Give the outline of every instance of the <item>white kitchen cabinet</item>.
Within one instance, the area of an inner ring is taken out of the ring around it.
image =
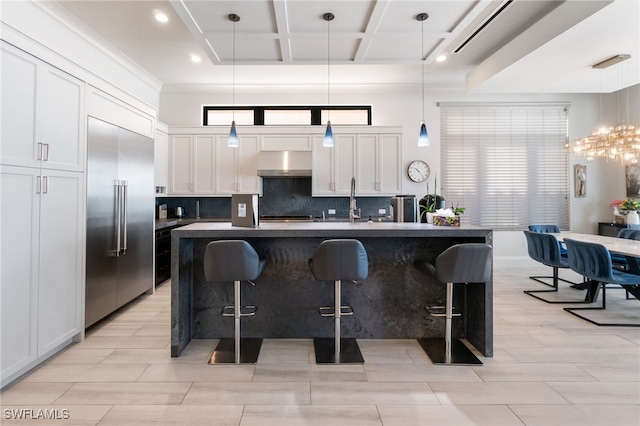
[[[192,193],[201,195],[216,194],[216,183],[215,179],[216,175],[215,165],[216,147],[216,135],[194,135],[193,142],[193,153],[194,157],[192,162],[195,166],[192,172],[193,179],[192,189]]]
[[[313,196],[349,196],[351,191],[351,178],[355,176],[355,147],[357,136],[354,134],[342,134],[336,135],[334,132],[334,147],[330,148],[322,146],[323,136],[318,136],[314,139],[313,166],[313,176],[312,180],[313,188]]]
[[[166,126],[159,123],[157,123],[154,141],[154,178],[156,189],[156,195],[165,195],[168,184],[169,146],[169,138],[167,132]]]
[[[0,60],[2,64],[1,83],[1,100],[2,118],[0,162],[3,164],[73,171],[84,171],[86,125],[83,120],[85,104],[84,83],[68,74],[41,61],[6,43],[2,43]]]
[[[257,174],[259,145],[260,141],[259,135],[240,135],[240,144],[238,148],[236,174],[237,184],[237,193],[241,193],[256,194],[261,193],[261,189],[260,178]]]
[[[214,167],[215,145],[215,135],[172,135],[169,144],[170,163],[169,172],[169,195],[209,195],[215,193],[215,174]]]
[[[358,134],[356,144],[356,194],[363,196],[383,196],[400,194],[401,189],[400,161],[401,157],[401,136],[396,134]]]
[[[169,184],[168,193],[171,195],[190,194],[192,191],[193,150],[193,135],[173,135],[170,137],[169,148]]]
[[[239,135],[240,146],[235,148],[227,146],[227,135],[201,134],[193,135],[171,135],[169,143],[169,195],[229,195],[237,193],[259,193],[260,187],[257,172],[258,151],[260,139],[258,135]]]
[[[82,333],[83,264],[84,173],[71,172],[24,167],[2,166],[0,170],[1,178],[1,198],[3,207],[1,240],[2,244],[0,290],[2,302],[1,321],[2,385],[7,383]]]
[[[259,144],[260,140],[259,135],[239,135],[239,147],[228,147],[227,144],[228,135],[219,135],[217,138],[217,143],[215,164],[216,178],[216,194],[222,194],[248,193],[255,194],[260,192],[259,178],[257,174]]]

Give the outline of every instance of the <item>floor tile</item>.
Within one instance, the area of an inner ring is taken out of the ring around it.
[[[368,381],[373,382],[416,382],[439,381],[451,381],[478,382],[482,380],[470,366],[453,366],[435,365],[431,364],[427,365],[383,364],[365,364],[364,367]]]
[[[167,405],[180,404],[191,386],[191,382],[140,383],[142,382],[126,383],[77,383],[56,400],[55,404],[61,406],[73,404],[114,404],[137,405],[153,405],[162,404]]]
[[[243,405],[230,405],[200,406],[194,410],[193,406],[170,405],[115,405],[98,425],[101,426],[116,426],[147,425],[162,426],[189,425],[218,426],[239,425],[243,410]]]
[[[510,408],[527,426],[564,426],[569,425],[592,426],[635,426],[640,424],[640,407],[636,404],[626,405],[594,405],[590,404],[584,405],[511,405]]]
[[[523,424],[507,405],[462,405],[417,405],[413,406],[401,405],[378,405],[378,410],[384,426],[435,426],[452,425],[461,426],[470,425],[513,426],[522,426]]]
[[[135,381],[149,366],[142,364],[128,365],[105,365],[101,364],[97,365],[81,364],[48,364],[38,369],[23,380],[25,382],[119,382]]]
[[[380,383],[362,382],[311,382],[311,404],[318,404],[397,404],[439,404],[438,400],[433,393],[427,383],[423,382],[408,383],[404,382],[385,382],[382,387]]]
[[[640,388],[637,383],[629,382],[596,382],[586,383],[548,382],[549,386],[565,398],[569,402],[575,404],[640,404]]]
[[[295,425],[316,426],[382,426],[381,422],[375,405],[331,405],[315,406],[281,405],[268,406],[262,405],[247,405],[242,416],[241,426],[274,426],[278,425],[287,426]]]
[[[42,404],[44,405],[52,403],[65,392],[73,386],[73,383],[30,383],[22,381],[2,391],[0,395],[0,401],[3,405],[8,404],[20,405],[29,404]]]
[[[481,379],[486,382],[493,382],[516,381],[520,382],[531,381],[568,381],[587,382],[597,380],[582,369],[567,363],[563,364],[559,363],[555,364],[550,363],[540,364],[517,364],[516,363],[499,365],[495,364],[485,365],[478,367],[471,367]]]
[[[434,382],[429,382],[430,387],[438,398],[441,404],[447,405],[452,404],[456,405],[465,404],[568,404],[568,401],[552,388],[544,383],[534,382],[494,382],[490,383]]]
[[[289,405],[293,404],[306,405],[310,404],[310,391],[308,383],[289,382],[281,383],[248,383],[195,382],[190,388],[182,404],[227,405]]]
[[[309,365],[293,364],[256,364],[253,382],[276,381],[276,382],[297,381],[309,382],[313,381],[366,381],[366,377],[362,365],[317,365],[313,364]]]
[[[200,381],[247,382],[251,381],[254,373],[255,365],[219,365],[197,364],[183,364],[174,363],[170,364],[158,364],[152,365],[140,376],[139,381],[144,382],[152,381],[163,382]]]

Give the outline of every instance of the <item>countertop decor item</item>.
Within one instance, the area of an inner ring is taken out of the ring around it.
[[[460,226],[460,215],[455,213],[453,209],[437,209],[433,216],[433,224],[436,226]],[[460,208],[456,208],[455,210],[460,210]]]

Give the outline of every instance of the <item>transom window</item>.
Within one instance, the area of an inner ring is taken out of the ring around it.
[[[243,107],[219,106],[203,106],[203,126],[224,125],[229,125],[234,118],[237,125],[326,125],[328,119],[334,125],[371,125],[371,106],[265,106]]]

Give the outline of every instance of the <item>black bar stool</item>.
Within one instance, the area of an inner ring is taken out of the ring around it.
[[[413,263],[417,269],[442,283],[446,283],[446,306],[429,308],[433,316],[443,316],[443,314],[435,311],[444,308],[445,326],[445,337],[444,342],[440,339],[419,339],[420,344],[434,364],[483,364],[459,339],[452,340],[453,294],[453,283],[484,283],[490,279],[492,267],[492,249],[490,245],[479,243],[468,243],[455,245],[447,249],[437,257],[434,264],[426,260],[418,260]]]
[[[341,305],[341,282],[345,280],[353,281],[366,279],[368,275],[368,256],[361,242],[353,239],[334,239],[323,241],[314,254],[313,258],[309,260],[310,269],[315,279],[321,281],[334,281],[334,307],[323,307],[319,309],[321,316],[330,316],[334,318],[334,339],[326,338],[318,338],[314,339],[315,354],[317,363],[365,363],[355,338],[341,338],[340,323],[342,316],[353,315],[352,308]]]
[[[262,338],[241,338],[240,323],[240,317],[255,315],[256,309],[254,305],[241,306],[240,282],[255,280],[263,271],[266,261],[261,259],[250,244],[242,240],[223,240],[210,242],[205,249],[204,260],[204,274],[207,282],[215,282],[234,281],[234,305],[224,306],[222,316],[234,316],[235,322],[234,339],[222,338],[211,356],[209,364],[230,363],[256,363],[262,342]]]

